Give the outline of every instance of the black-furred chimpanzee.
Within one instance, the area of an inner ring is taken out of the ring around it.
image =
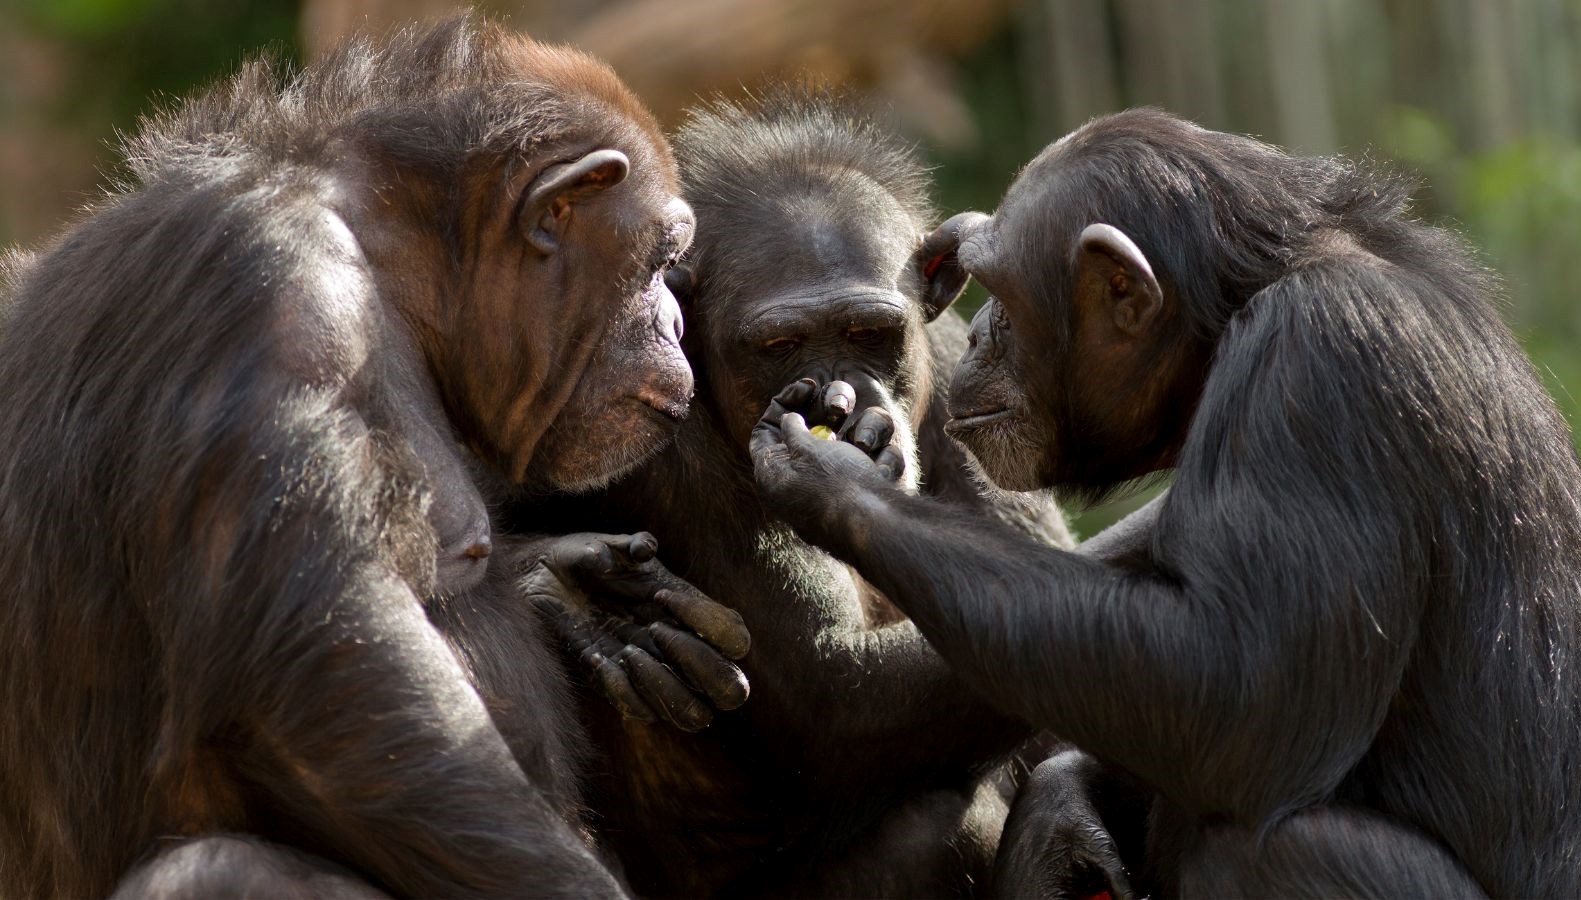
[[[921,240],[931,218],[925,172],[901,142],[824,92],[784,86],[742,106],[718,101],[696,109],[675,138],[684,194],[698,218],[697,240],[670,278],[688,321],[683,343],[699,383],[693,410],[673,445],[596,501],[575,498],[584,526],[651,530],[669,567],[745,617],[753,647],[741,664],[752,680],[753,700],[698,735],[617,718],[600,703],[592,709],[595,743],[610,756],[590,783],[589,798],[606,844],[617,853],[634,888],[649,894],[935,895],[962,890],[973,872],[985,878],[1006,808],[992,789],[977,795],[984,774],[1031,731],[992,708],[957,680],[913,626],[847,566],[796,539],[758,499],[746,443],[763,406],[789,378],[844,379],[855,391],[823,402],[835,409],[873,408],[844,424],[845,438],[861,446],[901,446],[923,493],[1000,518],[1030,541],[1069,546],[1064,518],[1048,496],[994,495],[944,432],[946,378],[968,341],[965,321],[943,313],[966,279]]]
[[[1338,159],[1294,158],[1256,140],[1211,132],[1152,109],[1099,118],[1046,149],[1018,178],[995,215],[954,221],[960,264],[993,294],[952,386],[950,427],[1002,487],[1057,485],[1092,492],[1165,467],[1176,471],[1148,538],[1114,565],[1037,545],[988,518],[895,491],[861,452],[810,436],[801,418],[774,406],[754,434],[753,457],[765,500],[811,540],[852,564],[907,612],[960,675],[1001,706],[1065,737],[1157,796],[1143,874],[1160,894],[1282,896],[1581,895],[1581,684],[1576,671],[1581,615],[1581,473],[1567,428],[1494,307],[1495,286],[1453,235],[1409,218],[1406,185]],[[1034,830],[1061,812],[1030,809],[1023,821]]]
[[[153,860],[121,885],[129,895],[395,891],[413,895],[616,895],[622,890],[581,834],[575,766],[585,742],[558,657],[495,547],[486,495],[596,485],[641,461],[672,435],[693,386],[679,343],[679,310],[661,278],[693,230],[667,144],[652,119],[609,69],[591,59],[460,19],[376,46],[360,41],[291,78],[262,63],[146,125],[125,150],[134,178],[35,258],[8,257],[0,361],[0,580],[0,895],[105,896],[141,856]],[[745,637],[690,594],[671,601],[676,617],[716,625],[724,646]]]

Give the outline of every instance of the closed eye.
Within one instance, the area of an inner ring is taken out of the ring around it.
[[[846,339],[853,343],[865,346],[878,346],[890,341],[896,335],[897,329],[871,326],[856,326],[846,329],[845,334]]]
[[[802,342],[801,338],[787,336],[774,338],[764,341],[761,346],[764,350],[775,353],[787,353],[797,348]]]
[[[991,324],[994,329],[1000,331],[1006,331],[1010,329],[1011,325],[1008,315],[1002,303],[995,303],[993,311],[991,315]]]

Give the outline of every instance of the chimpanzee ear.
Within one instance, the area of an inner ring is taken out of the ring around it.
[[[528,242],[543,255],[550,255],[557,250],[574,205],[583,202],[624,180],[629,172],[629,159],[620,151],[605,148],[593,151],[574,161],[552,165],[539,174],[528,187],[522,205],[519,223]]]
[[[673,266],[665,272],[664,279],[665,285],[683,308],[689,307],[691,302],[695,285],[695,273],[690,263],[683,261]]]
[[[956,256],[962,236],[962,225],[984,217],[979,213],[961,213],[949,219],[924,238],[920,246],[912,256],[911,263],[923,286],[921,299],[924,321],[931,322],[951,306],[965,287],[969,276]]]
[[[1101,290],[1110,307],[1116,328],[1126,335],[1137,336],[1146,331],[1161,311],[1163,302],[1162,293],[1149,262],[1134,242],[1119,229],[1107,224],[1095,223],[1087,226],[1080,235],[1079,243],[1078,284],[1094,286],[1094,290]]]

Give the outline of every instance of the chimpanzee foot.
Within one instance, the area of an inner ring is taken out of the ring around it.
[[[1069,751],[1053,756],[1036,767],[1018,793],[1007,820],[995,864],[991,894],[1000,897],[1040,896],[1116,900],[1130,900],[1134,897],[1118,847],[1092,800],[1093,781],[1099,764],[1077,751]]]

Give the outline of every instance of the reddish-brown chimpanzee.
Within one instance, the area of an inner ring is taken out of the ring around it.
[[[377,46],[361,41],[292,77],[261,63],[144,125],[125,150],[133,177],[32,260],[11,258],[0,362],[0,582],[0,895],[105,896],[141,857],[152,860],[122,885],[128,895],[388,891],[420,896],[615,895],[622,890],[581,834],[575,769],[583,744],[558,658],[517,589],[514,561],[495,542],[487,497],[595,486],[651,455],[673,432],[693,387],[663,270],[686,249],[693,226],[664,137],[627,89],[601,63],[461,19]],[[668,597],[668,611],[725,646],[744,647],[739,622],[691,591]],[[639,535],[623,551],[651,554]]]

